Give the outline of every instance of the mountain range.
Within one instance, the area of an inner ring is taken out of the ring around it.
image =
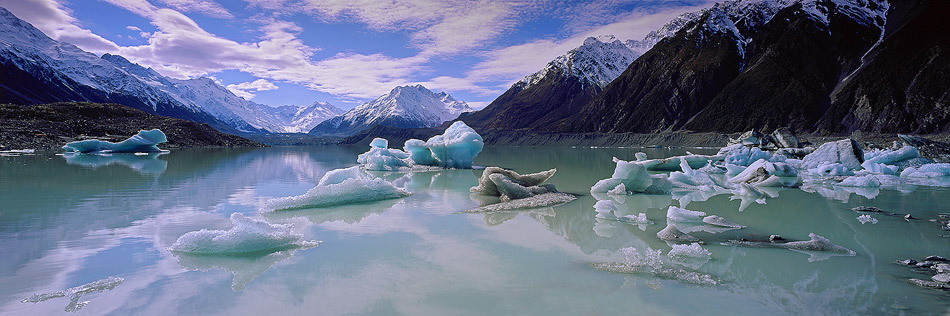
[[[946,105],[950,94],[950,36],[950,27],[940,21],[942,14],[950,11],[950,1],[819,0],[741,0],[721,2],[707,9],[682,15],[641,41],[628,41],[626,46],[645,52],[600,91],[579,88],[585,76],[567,71],[552,71],[552,63],[545,69],[518,82],[483,110],[460,118],[471,125],[485,128],[514,130],[521,129],[556,132],[645,133],[684,130],[694,131],[735,132],[752,129],[771,130],[786,126],[798,131],[828,134],[847,133],[858,130],[874,132],[937,133],[950,131],[950,111]],[[539,83],[526,88],[525,80]],[[594,63],[602,63],[607,57],[599,57]]]
[[[479,112],[444,92],[435,93],[420,85],[400,87],[346,112],[325,103],[275,108],[244,100],[207,78],[181,80],[167,77],[115,55],[98,56],[50,38],[0,7],[0,102],[28,104],[64,101],[115,102],[157,114],[203,122],[228,133],[286,132],[325,136],[384,133],[394,128],[431,128],[457,118],[478,129],[505,131],[527,130],[551,133],[649,133],[675,131],[734,132],[756,129],[767,131],[787,126],[798,132],[837,134],[858,131],[900,133],[950,133],[950,75],[950,28],[940,20],[950,9],[950,1],[822,0],[726,0],[703,10],[682,14],[639,40],[622,41],[612,36],[591,37],[578,47],[552,60],[543,68],[519,81]]]
[[[164,76],[153,70],[131,62],[121,56],[109,54],[99,56],[82,50],[71,44],[53,40],[27,22],[21,20],[0,6],[0,93],[0,103],[31,104],[70,101],[80,101],[123,104],[149,113],[180,118],[208,124],[221,131],[234,134],[276,132],[305,132],[324,120],[344,112],[326,102],[316,102],[308,106],[284,106],[276,108],[245,100],[208,78],[201,78],[182,80]]]
[[[430,128],[455,119],[461,114],[473,111],[466,102],[457,100],[445,92],[435,93],[421,85],[399,86],[374,100],[360,105],[341,115],[327,120],[319,124],[310,131],[310,135],[326,135],[349,136],[377,125],[381,126],[403,128]]]

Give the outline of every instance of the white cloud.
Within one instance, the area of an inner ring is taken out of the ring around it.
[[[683,13],[701,9],[704,6],[693,6],[691,7],[677,7],[650,13],[640,11],[627,14],[619,21],[604,25],[595,26],[575,34],[565,39],[557,40],[545,39],[532,41],[527,43],[505,47],[484,53],[485,60],[473,66],[464,78],[456,78],[452,77],[440,78],[440,82],[451,82],[459,84],[455,88],[461,88],[461,82],[469,82],[473,84],[467,89],[460,89],[474,92],[485,91],[490,91],[498,87],[484,86],[480,83],[505,81],[504,89],[516,81],[543,68],[548,62],[574,48],[580,46],[587,37],[603,35],[614,35],[619,39],[641,39],[650,32],[657,29],[675,17]]]
[[[253,81],[227,85],[226,88],[236,95],[248,100],[253,98],[255,96],[252,92],[276,90],[279,88],[276,85],[269,81],[264,79],[258,79]]]
[[[227,19],[233,19],[234,17],[232,14],[219,4],[213,1],[207,0],[159,0],[164,4],[174,9],[185,12],[196,12],[211,17]]]
[[[8,10],[19,18],[28,22],[51,38],[71,43],[84,50],[96,53],[112,52],[119,48],[116,44],[79,26],[79,22],[62,6],[54,0],[0,0],[0,5]]]

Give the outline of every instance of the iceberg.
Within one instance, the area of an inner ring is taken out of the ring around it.
[[[492,180],[493,175],[503,176],[509,181],[523,187],[534,187],[540,185],[552,177],[556,173],[556,169],[552,169],[536,173],[522,175],[516,172],[498,167],[486,167],[478,181],[478,185],[469,189],[471,192],[478,193],[485,195],[496,196],[501,196],[497,183],[503,179],[496,176],[496,180]]]
[[[246,217],[240,213],[231,213],[230,218],[234,227],[228,230],[209,230],[205,229],[189,232],[179,237],[175,243],[169,247],[170,251],[178,253],[216,255],[256,253],[265,252],[273,252],[298,248],[307,248],[316,246],[320,242],[314,241],[300,241],[303,235],[291,233],[291,224],[270,224],[262,220],[258,220]]]
[[[933,163],[923,165],[917,168],[911,167],[906,168],[905,170],[901,172],[900,176],[906,178],[941,178],[950,177],[950,163]]]
[[[839,164],[845,168],[853,170],[860,169],[861,165],[864,161],[864,153],[861,147],[856,141],[849,139],[836,141],[823,144],[815,151],[805,156],[802,160],[801,168],[808,169],[816,168],[825,163],[835,164]]]
[[[861,165],[868,170],[868,165],[876,164],[895,165],[900,165],[905,161],[920,157],[918,150],[912,146],[904,146],[894,150],[878,150],[865,152],[865,160]]]
[[[424,141],[417,139],[409,139],[404,144],[403,150],[410,155],[408,156],[415,165],[438,166],[440,162],[433,155],[432,151],[427,147]]]
[[[473,159],[483,149],[484,143],[482,137],[471,128],[461,121],[457,121],[445,130],[444,134],[431,137],[424,145],[431,151],[433,157],[439,161],[439,165],[445,168],[471,168],[473,164]]]
[[[387,148],[388,144],[387,140],[380,138],[376,138],[371,142],[369,151],[358,156],[357,162],[364,166],[364,170],[379,171],[397,171],[401,168],[408,167],[411,165],[407,161],[409,154],[397,149],[391,149]]]
[[[647,168],[644,161],[626,161],[618,159],[614,156],[613,160],[616,164],[615,170],[611,178],[601,180],[594,184],[591,189],[591,193],[605,193],[610,192],[619,193],[618,185],[623,185],[623,191],[630,193],[668,193],[672,190],[672,185],[668,179],[663,175],[651,175],[647,172]]]
[[[166,135],[158,129],[142,130],[137,134],[123,141],[116,143],[94,139],[71,142],[62,147],[66,152],[87,153],[125,153],[148,152],[163,152],[156,145],[167,141]]]
[[[727,180],[731,183],[739,183],[757,186],[782,186],[786,187],[795,186],[798,182],[798,174],[796,169],[782,162],[771,162],[764,159],[759,159],[737,175]]]
[[[759,148],[755,147],[747,147],[741,144],[734,144],[720,149],[717,156],[722,156],[725,163],[740,166],[747,166],[756,161],[762,159],[768,160],[772,158],[772,154]]]
[[[366,176],[360,176],[356,178],[349,178],[335,184],[319,185],[311,189],[302,195],[296,196],[277,198],[269,200],[264,203],[264,209],[274,211],[325,207],[406,197],[412,194],[411,193],[394,185],[390,182],[380,178],[370,179]]]

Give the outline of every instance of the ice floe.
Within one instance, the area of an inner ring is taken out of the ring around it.
[[[366,176],[360,176],[356,178],[347,178],[338,183],[317,186],[298,196],[276,198],[269,200],[264,203],[263,209],[269,211],[289,210],[326,207],[357,203],[400,198],[412,195],[408,191],[397,187],[390,182],[380,178],[370,178]]]
[[[874,218],[867,214],[865,214],[857,217],[858,221],[862,224],[870,223],[873,224],[877,224],[878,222],[878,220]]]
[[[58,298],[69,296],[71,302],[63,309],[67,312],[76,312],[88,304],[90,301],[80,301],[82,295],[90,293],[101,292],[111,290],[123,283],[125,279],[113,276],[71,288],[55,292],[38,294],[34,294],[20,302],[25,303],[36,303]]]
[[[861,165],[864,161],[864,154],[862,148],[856,141],[849,139],[836,141],[823,144],[816,150],[803,158],[801,167],[805,169],[811,169],[816,168],[825,163],[835,164],[839,164],[843,167],[852,170],[861,168]]]
[[[526,198],[512,200],[510,201],[482,206],[474,209],[464,211],[461,213],[477,213],[494,212],[518,210],[526,210],[556,206],[570,202],[577,198],[571,194],[556,192],[558,193],[545,193]]]
[[[290,224],[271,224],[264,221],[248,218],[239,213],[232,213],[230,217],[233,227],[228,230],[211,230],[205,229],[189,232],[179,237],[175,243],[169,247],[170,251],[178,253],[217,255],[270,252],[299,248],[308,248],[318,245],[318,241],[301,241],[303,235],[292,232]]]
[[[89,153],[125,153],[148,152],[162,152],[156,145],[167,141],[166,135],[161,131],[157,129],[151,130],[142,130],[137,134],[127,139],[117,143],[93,139],[71,142],[62,147],[66,152]]]
[[[668,252],[667,256],[671,258],[678,257],[705,258],[710,258],[711,254],[708,250],[704,249],[700,244],[696,243],[692,243],[690,244],[676,244],[672,245],[672,249]]]
[[[614,156],[613,160],[616,164],[614,172],[610,178],[599,181],[592,186],[591,193],[605,193],[609,192],[618,193],[621,191],[628,193],[670,193],[672,185],[667,179],[665,175],[652,175],[647,172],[647,168],[644,162],[638,161],[626,161],[618,159]],[[623,188],[617,189],[622,184]]]

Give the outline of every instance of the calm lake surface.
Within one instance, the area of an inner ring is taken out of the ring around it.
[[[935,255],[950,257],[950,240],[933,219],[950,210],[950,188],[911,187],[894,190],[821,190],[814,193],[784,188],[763,204],[752,201],[740,212],[742,201],[725,194],[689,201],[685,208],[717,215],[749,227],[718,234],[695,232],[713,258],[695,269],[722,281],[717,285],[697,285],[647,274],[622,274],[596,270],[590,264],[623,261],[622,248],[670,250],[655,234],[666,226],[666,208],[684,204],[670,196],[629,195],[622,203],[656,223],[647,227],[596,218],[590,188],[597,180],[609,178],[614,168],[611,156],[633,161],[635,152],[645,151],[653,158],[684,154],[687,149],[487,147],[474,161],[481,166],[498,166],[528,173],[558,168],[551,181],[560,191],[580,195],[577,200],[558,207],[521,212],[482,214],[456,214],[491,200],[468,192],[482,171],[468,170],[379,175],[414,193],[407,198],[331,208],[261,213],[260,204],[270,198],[302,194],[314,186],[326,171],[356,165],[356,157],[365,147],[329,147],[179,150],[160,156],[85,157],[79,160],[49,155],[0,157],[0,315],[56,315],[73,311],[77,315],[364,315],[723,315],[950,314],[950,294],[909,284],[906,278],[929,278],[893,261]],[[275,223],[289,223],[308,240],[322,240],[320,246],[254,256],[189,256],[173,254],[166,249],[187,231],[230,228],[229,214],[236,212]],[[767,239],[770,234],[805,241],[814,232],[858,253],[854,256],[819,257],[784,249],[743,248],[719,244],[733,238]],[[55,292],[115,276],[125,281],[76,297],[56,297],[36,303],[20,302],[34,294]],[[878,224],[860,224],[851,208],[863,204],[898,213],[912,213],[919,221],[875,214]],[[695,153],[715,153],[715,149],[688,149]]]

